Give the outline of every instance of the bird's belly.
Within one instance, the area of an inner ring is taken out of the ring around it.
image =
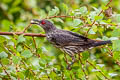
[[[83,52],[84,50],[82,47],[78,46],[65,46],[59,49],[70,55],[70,56],[74,56],[72,55]]]

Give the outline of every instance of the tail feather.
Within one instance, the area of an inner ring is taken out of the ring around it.
[[[111,40],[107,40],[109,41],[98,41],[93,44],[93,46],[96,46],[94,47],[107,44],[111,44],[112,43]]]

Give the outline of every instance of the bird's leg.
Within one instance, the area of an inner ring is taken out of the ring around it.
[[[76,61],[75,56],[71,56],[72,60],[72,61],[69,65],[68,63],[67,69],[70,70],[71,70],[71,67],[75,62]]]

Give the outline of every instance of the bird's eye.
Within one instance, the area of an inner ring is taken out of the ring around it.
[[[42,26],[43,25],[47,23],[45,21],[41,21]]]

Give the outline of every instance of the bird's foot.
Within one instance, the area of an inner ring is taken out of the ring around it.
[[[67,69],[67,70],[71,70],[72,68],[71,69],[71,64],[68,64]]]
[[[77,61],[79,60],[74,60],[74,61],[69,64],[68,63],[67,69],[69,70],[73,69],[70,67]]]

